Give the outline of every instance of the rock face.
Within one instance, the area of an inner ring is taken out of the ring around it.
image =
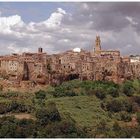
[[[38,49],[38,53],[24,53],[20,55],[16,54],[7,56],[0,56],[0,79],[3,80],[7,79],[11,83],[19,83],[20,87],[24,83],[32,83],[30,85],[34,85],[41,84],[39,85],[47,84],[51,84],[56,85],[61,83],[65,81],[76,79],[85,80],[102,80],[113,81],[116,83],[120,83],[128,79],[136,79],[134,78],[140,79],[140,59],[133,57],[133,62],[131,57],[124,57],[120,56],[120,52],[117,50],[102,50],[101,45],[101,41],[99,36],[97,36],[95,42],[95,47],[93,47],[93,51],[89,52],[78,48],[58,54],[48,55],[47,53],[43,53],[43,49],[41,48]],[[22,82],[26,80],[28,82]]]

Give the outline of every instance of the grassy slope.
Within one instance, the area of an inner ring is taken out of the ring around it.
[[[69,97],[53,98],[46,100],[49,101],[55,101],[59,110],[61,114],[66,114],[64,113],[70,114],[70,115],[79,125],[86,126],[93,126],[97,124],[101,119],[104,119],[108,122],[112,121],[108,118],[108,113],[101,109],[100,104],[100,100],[98,99],[94,96],[75,96],[73,97]]]

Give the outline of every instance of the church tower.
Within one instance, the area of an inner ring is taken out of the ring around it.
[[[95,54],[99,54],[101,50],[101,45],[100,36],[96,36],[95,44],[94,51]]]

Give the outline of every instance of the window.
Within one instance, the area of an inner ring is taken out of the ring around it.
[[[59,64],[61,64],[61,60],[59,60]]]

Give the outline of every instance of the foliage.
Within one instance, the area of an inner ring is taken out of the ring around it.
[[[122,91],[125,95],[130,96],[132,96],[134,94],[135,90],[133,86],[133,85],[132,81],[125,81],[127,82],[123,83],[122,87]]]
[[[53,122],[56,121],[60,121],[61,119],[60,115],[55,103],[54,102],[50,102],[47,104],[47,108],[48,116],[49,120]]]
[[[117,121],[115,121],[113,125],[113,131],[117,131],[116,132],[120,131],[121,127],[119,125]]]
[[[102,101],[106,96],[106,95],[105,91],[101,88],[96,88],[98,89],[94,89],[96,90],[94,91],[97,98],[101,99]]]
[[[33,136],[35,129],[34,121],[32,120],[27,120],[25,119],[21,120],[17,120],[13,117],[2,117],[0,121],[0,138],[22,138],[33,137]]]
[[[102,108],[112,112],[116,112],[123,111],[132,112],[132,103],[128,100],[120,98],[115,99],[109,100],[101,104],[102,106],[101,105]]]
[[[34,93],[7,92],[1,91],[0,96],[0,111],[1,117],[0,122],[0,137],[5,138],[70,138],[97,137],[112,138],[122,138],[139,137],[140,125],[136,126],[138,127],[133,128],[127,127],[131,120],[132,113],[137,115],[137,119],[140,124],[140,118],[139,111],[140,107],[139,84],[139,80],[127,81],[119,85],[112,82],[100,81],[87,81],[73,80],[71,81],[62,83],[61,85],[54,87],[49,87],[46,89],[40,90]],[[14,114],[16,113],[25,112],[31,113],[36,116],[31,119],[22,119],[20,120],[13,117],[3,117],[1,116]],[[58,98],[53,98],[53,96],[56,97]]]
[[[25,105],[24,103],[15,101],[10,101],[12,102],[0,102],[0,114],[3,114],[9,112],[31,112],[33,109],[33,107],[29,105]]]
[[[43,125],[47,125],[49,121],[55,122],[56,121],[60,121],[61,119],[58,109],[57,110],[56,105],[54,102],[50,102],[47,104],[47,108],[43,107],[45,108],[41,108],[36,111],[36,117],[39,123],[39,124]]]
[[[119,93],[118,88],[113,87],[109,87],[107,90],[107,94],[111,95],[113,97],[119,97]]]
[[[137,120],[140,125],[140,112],[137,112]]]
[[[42,100],[46,98],[46,92],[42,90],[38,90],[40,91],[35,92],[35,95],[36,99],[41,99]]]
[[[44,125],[48,124],[49,119],[48,118],[48,114],[46,108],[41,108],[37,110],[35,116],[36,114],[36,117],[40,125]]]
[[[136,94],[140,94],[140,81],[136,79],[135,79],[132,84]]]
[[[127,112],[124,111],[120,112],[121,121],[126,121],[127,122],[131,121],[131,115]]]

